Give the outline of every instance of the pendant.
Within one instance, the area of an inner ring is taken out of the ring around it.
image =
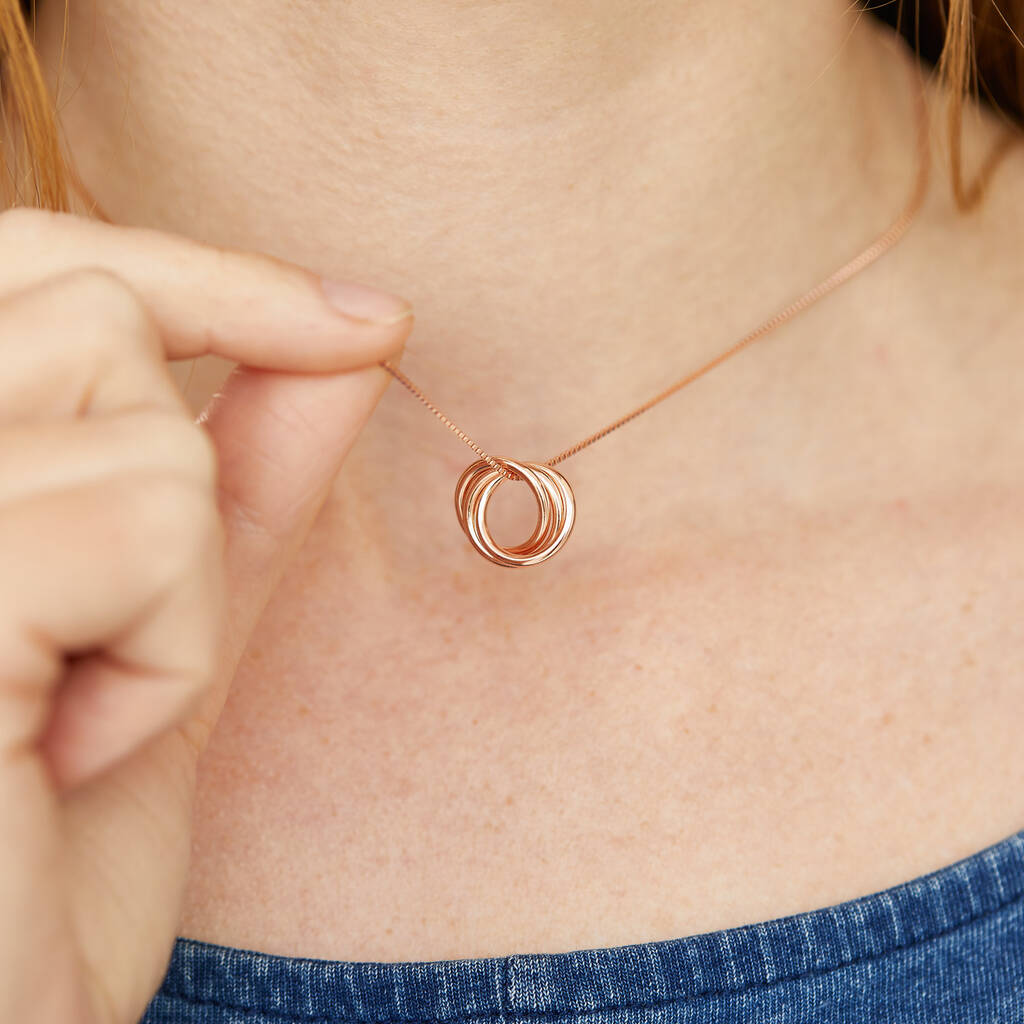
[[[538,505],[538,518],[533,533],[524,543],[510,548],[501,547],[491,537],[486,521],[487,505],[498,487],[508,479],[484,460],[475,461],[461,475],[455,490],[455,506],[460,524],[476,550],[495,564],[512,568],[537,564],[551,557],[561,548],[571,533],[575,517],[575,501],[570,485],[560,473],[546,465],[495,457],[495,461],[520,477],[530,488]]]

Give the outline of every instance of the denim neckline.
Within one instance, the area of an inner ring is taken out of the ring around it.
[[[733,993],[829,971],[889,954],[948,934],[1024,900],[1024,829],[959,860],[895,886],[833,905],[770,920],[671,939],[592,949],[433,961],[364,962],[281,956],[178,936],[159,996],[250,1012],[284,1021],[345,1021],[357,1024],[515,1017],[528,1018],[629,1008],[647,1008],[696,997]]]

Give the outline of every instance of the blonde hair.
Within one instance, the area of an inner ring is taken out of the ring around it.
[[[56,116],[32,44],[28,24],[28,5],[35,0],[0,0],[0,108],[3,114],[3,138],[5,146],[4,206],[19,202],[59,210],[68,209],[68,167],[60,143]]]
[[[958,207],[967,211],[980,200],[987,180],[1005,146],[992,153],[972,182],[965,182],[961,141],[964,104],[968,98],[987,101],[1021,127],[1024,117],[1024,0],[947,0],[928,0],[915,0],[913,12],[905,16],[902,0],[872,10],[910,40],[921,58],[935,65],[949,98],[947,113],[952,190]],[[59,210],[68,210],[69,188],[78,188],[74,169],[62,150],[58,123],[31,40],[32,13],[37,0],[0,0],[0,106],[4,121],[5,205],[19,203]]]

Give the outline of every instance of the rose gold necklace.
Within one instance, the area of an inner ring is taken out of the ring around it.
[[[918,127],[918,167],[911,196],[894,222],[863,251],[727,349],[626,414],[541,464],[490,455],[441,411],[406,375],[386,361],[380,364],[479,456],[462,474],[455,488],[455,506],[458,520],[474,548],[494,564],[511,567],[535,565],[553,556],[567,541],[575,521],[575,498],[567,479],[553,468],[654,407],[733,355],[792,318],[868,266],[899,241],[921,207],[928,183],[929,153],[927,110],[918,68],[911,63],[911,74],[917,87],[915,92]],[[523,481],[530,487],[539,508],[535,529],[524,543],[511,547],[500,546],[490,534],[486,519],[487,505],[503,481]]]

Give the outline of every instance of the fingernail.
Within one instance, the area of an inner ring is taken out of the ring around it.
[[[412,308],[410,303],[398,297],[358,283],[321,279],[322,289],[329,303],[345,316],[378,325],[386,325],[395,323],[412,314]]]

